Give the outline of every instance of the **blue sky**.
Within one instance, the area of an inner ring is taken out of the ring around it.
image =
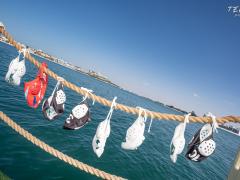
[[[240,86],[239,81],[240,73],[239,69],[240,65],[240,16],[235,16],[232,11],[228,12],[228,6],[240,6],[240,1],[222,1],[214,0],[192,1],[129,1],[125,0],[113,1],[24,1],[6,1],[0,2],[0,21],[4,22],[8,31],[13,35],[15,39],[36,48],[41,49],[49,53],[86,69],[92,69],[105,75],[124,88],[167,104],[173,105],[189,111],[194,110],[201,115],[205,112],[211,111],[217,115],[240,115]]]

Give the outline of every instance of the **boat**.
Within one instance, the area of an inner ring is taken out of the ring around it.
[[[238,136],[240,136],[240,129],[238,129],[230,125],[225,125],[227,124],[223,125],[219,125],[219,128],[225,131],[229,132]]]

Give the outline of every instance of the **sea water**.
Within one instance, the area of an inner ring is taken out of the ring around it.
[[[66,109],[63,115],[51,123],[44,118],[41,111],[41,105],[36,109],[28,107],[24,95],[23,86],[23,82],[34,79],[38,70],[33,64],[26,60],[26,74],[22,79],[21,86],[13,86],[9,84],[4,80],[10,61],[18,55],[16,49],[6,44],[0,43],[0,109],[16,122],[35,136],[62,152],[90,165],[112,174],[135,180],[144,179],[154,180],[169,179],[226,179],[231,167],[240,144],[240,137],[221,130],[214,137],[217,145],[215,153],[211,157],[200,163],[190,161],[185,158],[186,147],[181,155],[179,156],[176,164],[172,163],[169,156],[169,147],[174,130],[178,122],[174,121],[160,120],[154,120],[152,126],[150,134],[145,131],[145,140],[141,146],[135,151],[128,151],[121,148],[121,142],[123,142],[128,128],[135,120],[136,116],[115,110],[111,120],[111,132],[110,136],[107,140],[103,155],[99,158],[95,155],[92,149],[92,141],[99,123],[106,118],[109,108],[97,103],[91,107],[91,122],[79,130],[73,131],[64,130],[62,127],[71,110],[75,106],[82,100],[82,96],[65,87],[65,91],[67,98],[65,105]],[[79,170],[52,156],[37,147],[18,134],[1,120],[0,122],[0,170],[14,179],[97,179],[96,177]],[[67,80],[79,86],[85,87],[93,90],[95,94],[111,100],[116,96],[118,97],[117,102],[132,106],[140,106],[155,111],[164,113],[181,114],[160,104],[100,81],[88,76],[35,56],[40,61],[46,61],[50,69],[60,75]],[[185,134],[186,143],[190,141],[195,132],[203,125],[199,123],[191,123],[187,126]],[[45,97],[49,97],[56,83],[55,79],[49,78],[49,83]],[[145,128],[148,128],[149,120]]]

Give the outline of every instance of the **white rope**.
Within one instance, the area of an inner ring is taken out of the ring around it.
[[[117,97],[114,97],[114,98],[111,105],[109,112],[106,119],[109,121],[110,121],[113,111],[117,104],[116,105],[116,101]]]
[[[212,120],[212,124],[213,130],[217,132],[218,134],[217,128],[219,128],[216,118],[216,116],[215,116],[210,112],[208,112],[207,115],[209,118],[210,116]]]
[[[185,115],[184,124],[186,128],[186,124],[189,123],[189,117],[191,114],[192,113],[187,113],[189,114]]]
[[[112,116],[113,111],[117,104],[116,105],[116,101],[117,97],[114,97],[114,98],[111,105],[109,112],[106,118],[107,120],[106,127],[105,128],[105,132],[109,123],[110,125],[110,121]]]
[[[26,54],[27,53],[29,53],[28,49],[24,46],[19,52],[23,54],[23,60],[25,60]]]
[[[51,95],[53,96],[55,92],[59,86],[61,82],[65,81],[65,79],[59,76],[57,78],[57,84],[56,84],[54,89]]]
[[[144,113],[144,117],[143,115],[144,121],[145,123],[147,119],[147,116],[146,109],[145,109],[141,107],[137,106],[136,108],[140,110],[139,111],[138,117],[142,116],[143,111]]]
[[[89,95],[93,96],[92,97],[92,105],[94,105],[95,101],[95,99],[92,93],[93,93],[93,90],[85,88],[86,87],[82,87],[80,88],[86,92],[86,93],[84,97],[83,98],[82,102],[86,100],[88,97],[89,99]]]
[[[148,129],[148,133],[150,133],[151,128],[153,120],[153,116],[151,112],[152,111],[149,111],[151,119],[150,118],[150,123]]]

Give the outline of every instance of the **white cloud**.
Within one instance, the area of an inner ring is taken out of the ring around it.
[[[194,97],[198,98],[199,96],[197,93],[193,93],[193,97]]]

